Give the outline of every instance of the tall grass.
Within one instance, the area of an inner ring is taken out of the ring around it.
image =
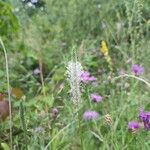
[[[13,150],[13,144],[12,129],[13,122],[12,118],[12,114],[11,101],[11,96],[10,92],[11,94],[10,86],[9,71],[8,61],[7,52],[3,42],[0,36],[0,43],[2,47],[4,53],[5,61],[6,72],[7,84],[8,99],[9,101],[9,115],[10,121],[9,121],[10,135],[10,149]]]

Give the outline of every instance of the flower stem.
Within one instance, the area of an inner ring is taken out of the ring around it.
[[[78,123],[78,127],[79,131],[80,139],[82,150],[84,150],[83,142],[82,133],[81,123],[79,113],[77,111]]]
[[[10,149],[12,150],[13,148],[12,133],[12,116],[11,103],[10,92],[11,94],[10,87],[9,73],[8,60],[7,53],[3,42],[0,36],[0,43],[2,47],[4,53],[6,66],[6,70],[7,84],[8,95],[9,105],[9,114],[10,122],[9,120],[10,132]]]

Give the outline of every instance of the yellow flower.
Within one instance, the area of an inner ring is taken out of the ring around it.
[[[106,42],[103,40],[101,43],[100,51],[104,56],[104,57],[107,62],[110,69],[111,70],[113,70],[112,65],[113,65],[111,57],[109,54],[109,52]]]
[[[108,55],[108,49],[107,45],[105,41],[103,41],[102,40],[100,49],[101,53],[103,53],[104,55]]]
[[[112,60],[110,56],[109,55],[105,57],[106,61],[111,65],[112,65]]]

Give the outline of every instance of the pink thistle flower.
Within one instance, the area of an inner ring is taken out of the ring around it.
[[[144,67],[140,66],[136,64],[132,65],[132,69],[131,67],[132,72],[136,75],[140,75],[144,73]]]
[[[101,101],[102,99],[103,98],[99,95],[95,93],[94,93],[90,95],[92,101],[97,103]]]
[[[93,82],[97,80],[97,78],[93,76],[90,76],[90,73],[86,71],[82,71],[81,76],[81,81],[86,84],[90,82],[91,80]]]
[[[139,114],[139,118],[141,122],[142,121],[144,125],[145,129],[150,130],[150,112],[144,112],[142,109]]]
[[[134,121],[132,121],[128,123],[128,129],[130,130],[139,129],[140,127],[139,123]]]
[[[89,76],[89,81],[97,81],[97,78],[93,76],[91,76],[90,78]]]
[[[85,120],[94,120],[98,118],[99,117],[99,113],[98,113],[95,111],[86,111],[85,113],[84,111],[83,118]]]
[[[90,75],[91,74],[87,71],[82,71],[81,73],[81,77],[89,77]]]
[[[88,83],[89,82],[90,74],[90,73],[86,71],[82,71],[84,72],[81,72],[81,81],[84,83]]]

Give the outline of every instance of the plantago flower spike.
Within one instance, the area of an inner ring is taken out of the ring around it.
[[[67,75],[71,90],[72,97],[73,103],[77,105],[80,101],[81,96],[80,87],[81,79],[82,67],[80,63],[81,62],[75,61],[70,61],[69,63],[68,61],[67,71]]]
[[[113,121],[111,115],[110,114],[106,114],[104,117],[106,124],[111,125],[112,125]]]

